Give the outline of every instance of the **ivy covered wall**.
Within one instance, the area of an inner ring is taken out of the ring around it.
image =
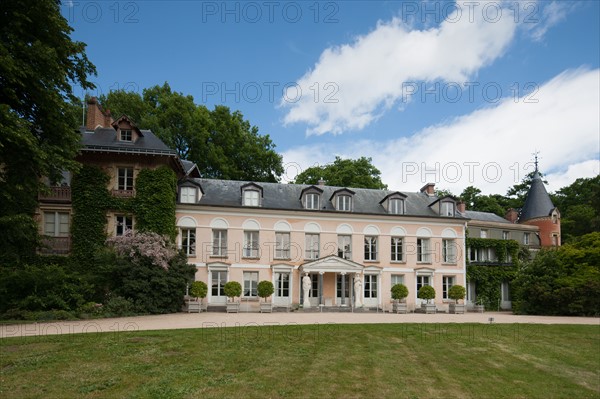
[[[144,169],[138,174],[136,182],[136,195],[133,208],[136,218],[136,226],[139,231],[150,231],[161,235],[165,235],[174,241],[177,233],[175,211],[176,206],[177,178],[174,172],[166,166],[155,169]]]

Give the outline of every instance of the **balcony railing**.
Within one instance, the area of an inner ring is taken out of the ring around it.
[[[71,202],[71,186],[54,186],[52,187],[48,187],[43,191],[39,193],[38,197],[39,201],[52,202],[62,202],[66,203]]]
[[[41,242],[41,246],[39,252],[43,254],[66,254],[70,253],[71,249],[71,237],[53,237],[47,236],[42,238]]]
[[[134,197],[135,195],[135,190],[123,190],[113,189],[112,191],[112,195],[117,197],[126,198]]]

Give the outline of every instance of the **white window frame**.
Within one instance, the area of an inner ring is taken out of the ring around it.
[[[486,229],[481,229],[480,232],[480,238],[488,238],[488,230]]]
[[[187,256],[192,256],[192,257],[196,255],[196,228],[181,228],[180,232],[181,236],[181,247],[184,251]]]
[[[278,297],[289,298],[291,293],[291,272],[275,272],[274,278],[275,292],[275,296]]]
[[[243,257],[248,258],[259,258],[259,231],[244,231],[244,238]]]
[[[257,291],[257,287],[259,275],[258,271],[244,271],[243,274],[243,291],[242,296],[245,298],[258,298]]]
[[[338,195],[336,199],[336,209],[339,211],[350,212],[352,209],[352,196],[345,194],[343,195]]]
[[[404,262],[404,237],[399,237],[395,236],[397,237],[391,237],[391,261],[394,262]]]
[[[320,209],[320,195],[316,193],[306,193],[304,199],[304,205],[305,209],[317,210]]]
[[[249,206],[256,207],[260,206],[260,193],[258,190],[248,189],[243,191],[243,205],[245,206]]]
[[[133,141],[133,137],[132,130],[130,129],[120,129],[120,141],[128,142],[132,142]]]
[[[378,297],[379,282],[378,279],[379,276],[375,274],[364,274],[364,290],[363,294],[365,299],[377,299]]]
[[[397,284],[404,284],[404,275],[402,274],[392,274],[391,277],[391,285],[392,287]]]
[[[451,216],[451,217],[455,216],[455,206],[454,202],[448,201],[442,201],[441,204],[441,215],[444,216]]]
[[[338,235],[338,257],[349,260],[353,259],[352,258],[352,236],[350,235],[346,235],[340,234],[342,235]],[[341,248],[340,244],[344,244]]]
[[[57,237],[68,237],[70,233],[70,215],[68,212],[50,211],[44,211],[44,235],[48,236]]]
[[[223,229],[212,229],[212,256],[221,257],[227,257],[227,230]]]
[[[274,259],[290,259],[290,232],[275,232],[275,253]]]
[[[378,236],[364,236],[364,261],[378,261]]]
[[[397,198],[393,198],[389,200],[388,209],[389,207],[388,212],[391,214],[396,214],[400,215],[405,213],[404,208],[404,203],[405,205],[404,199]]]
[[[448,294],[450,288],[454,285],[456,280],[455,276],[443,276],[442,279],[442,299],[447,300],[449,299]]]
[[[431,263],[431,255],[429,251],[430,245],[430,238],[420,237],[417,240],[417,263]]]
[[[317,233],[305,233],[305,259],[319,259],[320,250],[320,235]]]
[[[134,189],[134,169],[131,167],[119,167],[117,174],[117,189],[123,191],[130,191]]]
[[[134,226],[133,221],[133,217],[128,215],[115,215],[115,236],[120,236],[124,235],[126,230],[128,229],[133,231]]]
[[[524,233],[523,238],[523,244],[526,245],[530,245],[530,233]]]
[[[190,204],[197,203],[197,199],[198,189],[194,187],[181,187],[180,190],[180,203],[185,203]]]
[[[502,231],[502,239],[505,240],[509,240],[510,238],[510,232],[508,231]]]
[[[457,262],[457,253],[456,249],[457,249],[456,241],[453,239],[442,239],[442,259],[443,263],[447,263],[454,264]]]

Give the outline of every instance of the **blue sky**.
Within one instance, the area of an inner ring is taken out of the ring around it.
[[[193,95],[196,102],[211,108],[220,103],[239,110],[264,134],[269,134],[283,155],[287,181],[304,168],[329,163],[336,157],[371,157],[391,189],[415,191],[428,181],[459,194],[467,185],[476,185],[488,193],[503,193],[532,169],[532,152],[540,151],[540,167],[547,175],[551,192],[580,178],[600,174],[600,1],[481,1],[467,2],[435,1],[244,1],[80,1],[64,2],[62,12],[74,29],[73,38],[87,43],[88,56],[97,67],[98,76],[93,77],[99,95],[117,87],[140,92],[147,87],[168,82],[174,90]]]

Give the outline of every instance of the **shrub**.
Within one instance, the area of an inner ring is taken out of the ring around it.
[[[423,285],[419,290],[417,296],[418,298],[427,300],[429,302],[430,300],[435,298],[435,289],[431,286],[427,285]]]
[[[190,291],[189,292],[192,297],[199,298],[205,298],[208,292],[208,289],[207,284],[202,281],[194,281],[191,285]]]
[[[115,296],[110,298],[103,307],[104,313],[108,316],[129,316],[134,314],[134,303],[130,299],[124,298],[120,296]]]
[[[229,281],[223,287],[225,295],[232,300],[236,297],[240,297],[242,293],[242,288],[239,282],[235,281]]]
[[[406,298],[409,294],[408,288],[403,284],[394,284],[396,285],[392,286],[391,291],[392,299],[397,300],[402,300]]]
[[[259,282],[257,286],[257,290],[258,296],[266,300],[266,299],[274,293],[274,287],[272,282],[267,280],[264,280]]]
[[[466,294],[466,288],[460,285],[454,285],[449,289],[448,293],[448,297],[451,299],[456,301],[464,299]]]

